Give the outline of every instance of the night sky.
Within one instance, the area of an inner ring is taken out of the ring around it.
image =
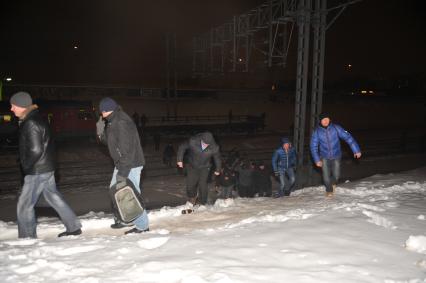
[[[0,72],[2,77],[11,76],[15,83],[96,84],[142,85],[147,87],[164,86],[165,68],[165,33],[176,31],[179,49],[179,70],[182,76],[188,76],[192,65],[191,56],[191,40],[193,36],[208,31],[210,27],[216,26],[228,21],[235,15],[241,14],[265,1],[256,0],[208,0],[106,1],[2,1],[0,8],[1,49],[0,56]],[[426,43],[425,38],[426,0],[364,0],[349,7],[327,32],[326,69],[326,80],[338,79],[344,74],[346,64],[353,64],[352,72],[357,75],[372,77],[384,77],[424,73]],[[296,70],[290,65],[285,75],[291,77]]]

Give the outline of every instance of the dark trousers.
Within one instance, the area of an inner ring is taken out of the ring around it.
[[[254,197],[255,193],[254,186],[252,184],[248,185],[244,185],[240,184],[238,186],[238,193],[240,197],[247,197],[251,198]]]
[[[194,198],[198,196],[198,200],[200,204],[206,204],[208,199],[208,187],[207,182],[210,168],[195,168],[188,166],[187,169],[187,176],[186,180],[187,186],[187,198]]]

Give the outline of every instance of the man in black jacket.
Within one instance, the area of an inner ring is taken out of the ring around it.
[[[106,97],[101,100],[99,106],[99,110],[102,116],[97,123],[97,134],[100,140],[108,146],[109,152],[115,166],[111,180],[110,187],[114,186],[117,183],[125,182],[127,178],[132,182],[137,190],[141,193],[140,182],[141,172],[145,163],[144,154],[140,142],[138,131],[134,122],[121,108],[112,98]],[[135,219],[133,223],[136,227],[125,232],[125,234],[132,233],[141,233],[149,230],[149,220],[145,209],[142,215]],[[120,222],[115,216],[115,223],[110,226],[114,229],[125,227],[125,224]],[[106,126],[105,124],[104,119],[106,120]]]
[[[81,234],[81,224],[75,214],[66,203],[60,193],[57,191],[54,173],[56,167],[55,163],[54,148],[49,126],[39,113],[37,105],[33,105],[31,96],[25,92],[17,92],[10,98],[11,110],[19,120],[20,133],[19,134],[19,146],[20,164],[24,175],[25,175],[23,188],[17,204],[18,238],[37,238],[36,227],[37,226],[34,207],[42,194],[49,205],[55,209],[66,227],[66,231],[59,234],[58,237]]]
[[[221,160],[219,148],[210,132],[204,132],[194,136],[180,145],[177,155],[177,166],[183,169],[183,160],[185,152],[188,151],[187,178],[187,197],[192,204],[196,203],[198,193],[198,200],[200,204],[206,204],[208,199],[208,189],[207,182],[211,165],[211,160],[213,157],[215,164],[215,175],[219,175],[221,168]]]

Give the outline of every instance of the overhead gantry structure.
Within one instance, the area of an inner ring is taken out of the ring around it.
[[[193,75],[197,77],[203,77],[215,74],[225,74],[231,72],[247,72],[261,68],[277,66],[286,67],[291,40],[297,37],[297,59],[294,128],[294,143],[298,156],[298,166],[302,166],[304,161],[304,149],[306,118],[306,105],[308,89],[309,63],[311,63],[311,99],[310,126],[311,132],[318,122],[318,117],[322,109],[322,103],[324,72],[324,62],[326,31],[345,10],[348,6],[362,0],[344,1],[328,0],[270,0],[246,13],[236,16],[229,22],[213,28],[208,32],[193,38]],[[309,60],[312,46],[312,61]],[[313,33],[313,43],[309,41]]]

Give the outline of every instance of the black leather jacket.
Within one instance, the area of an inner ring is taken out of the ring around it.
[[[28,112],[20,122],[19,145],[20,164],[24,174],[27,175],[35,175],[50,172],[55,170],[55,152],[50,130],[48,123],[40,115],[36,105],[33,105],[28,108]]]

